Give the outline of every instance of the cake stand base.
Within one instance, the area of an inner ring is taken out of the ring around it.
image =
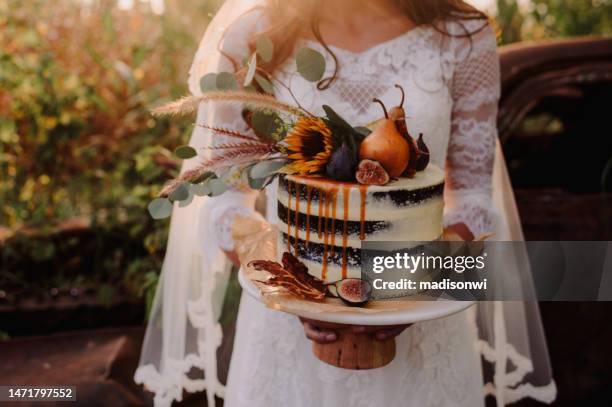
[[[348,330],[338,330],[339,339],[332,343],[324,344],[314,343],[313,348],[313,352],[321,361],[340,368],[359,370],[372,369],[384,366],[391,362],[395,356],[396,350],[395,339],[391,339],[383,341],[375,340],[371,334],[363,333],[354,333]]]

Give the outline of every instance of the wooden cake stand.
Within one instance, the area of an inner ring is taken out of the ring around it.
[[[293,298],[289,303],[271,307],[303,318],[340,324],[369,326],[410,324],[445,317],[464,310],[473,305],[475,301],[455,301],[449,300],[427,301],[403,301],[405,306],[400,310],[384,311],[387,301],[372,301],[369,306],[382,308],[376,312],[368,313],[357,312],[353,308],[346,306],[344,311],[337,311],[337,301],[333,310],[326,312],[311,312],[305,307],[294,306],[305,300],[301,300]],[[357,370],[378,368],[387,365],[394,359],[396,352],[395,338],[383,341],[375,340],[371,333],[355,333],[348,329],[337,329],[338,341],[326,344],[313,343],[313,351],[317,358],[324,362],[337,367]],[[241,285],[247,294],[260,301],[265,302],[257,285],[246,276],[242,268],[238,276]],[[328,303],[341,300],[327,299]]]

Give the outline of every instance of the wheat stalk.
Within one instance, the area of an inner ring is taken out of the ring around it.
[[[240,103],[247,104],[252,107],[261,110],[267,109],[280,111],[297,116],[303,116],[307,113],[300,108],[284,103],[280,102],[272,96],[264,94],[240,91],[215,91],[213,92],[208,92],[200,96],[193,96],[185,97],[153,109],[153,114],[157,116],[170,115],[181,115],[195,112],[201,102],[214,101],[230,103]]]
[[[239,150],[229,150],[213,158],[206,160],[193,169],[186,171],[178,177],[168,182],[160,192],[159,196],[164,197],[168,196],[182,184],[186,182],[192,182],[200,177],[207,172],[217,170],[230,165],[238,165],[250,160],[259,159],[276,152],[274,145],[260,144],[247,148],[243,148]]]
[[[212,131],[215,133],[221,134],[226,136],[231,137],[252,141],[259,141],[259,139],[253,136],[236,131],[224,128],[218,127],[209,126],[204,124],[198,124],[198,126]]]
[[[211,146],[206,146],[202,149],[211,150],[217,150],[238,149],[242,149],[255,146],[267,146],[272,144],[261,143],[259,142],[244,142],[240,143],[228,143],[218,144]]]

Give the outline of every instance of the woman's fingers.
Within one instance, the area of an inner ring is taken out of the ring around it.
[[[394,338],[403,332],[406,328],[411,325],[396,325],[398,326],[381,327],[383,328],[378,330],[374,332],[374,338],[377,340],[382,341]]]
[[[320,343],[329,343],[333,342],[337,340],[337,334],[330,330],[324,330],[321,328],[308,321],[303,321],[303,325],[305,333],[307,338],[315,342]]]
[[[383,341],[394,338],[403,332],[409,325],[368,326],[339,324],[300,318],[307,338],[318,343],[330,343],[338,340],[338,335],[337,330],[350,329],[351,332],[357,334],[371,334],[377,340]]]

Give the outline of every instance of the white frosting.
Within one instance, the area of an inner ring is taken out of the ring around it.
[[[374,199],[373,194],[377,192],[388,192],[396,190],[413,190],[438,185],[444,181],[444,171],[433,165],[429,165],[425,171],[417,173],[413,179],[403,178],[383,186],[368,186],[366,194],[366,220],[379,220],[392,221],[410,218],[413,210],[421,205],[420,203],[400,207],[389,199]],[[347,220],[360,221],[361,217],[362,198],[359,184],[333,184],[329,180],[303,177],[287,177],[292,181],[302,184],[301,188],[305,189],[304,184],[329,190],[330,185],[334,185],[338,188],[336,200],[336,219],[344,219],[344,188],[348,187],[348,207]],[[278,201],[287,207],[290,202],[290,209],[294,211],[296,206],[294,189],[290,200],[286,190],[279,188],[278,193]],[[310,215],[319,216],[319,201],[311,200]],[[299,207],[301,213],[306,213],[308,201],[301,196]],[[320,213],[325,214],[325,202]],[[332,216],[332,208],[330,204],[329,216]]]
[[[390,223],[390,228],[381,230],[366,235],[367,241],[429,241],[437,239],[442,232],[443,197],[439,197],[431,198],[417,205],[400,209],[396,207],[396,211],[401,212],[403,217],[399,219],[393,219]],[[320,239],[317,232],[317,224],[311,218],[309,241],[315,243],[324,243],[324,235]],[[361,241],[358,234],[353,233],[347,236],[347,246],[357,248],[361,248]],[[337,233],[335,236],[335,246],[341,246],[343,235]],[[288,229],[286,223],[279,219],[279,230],[286,233]],[[298,237],[302,240],[306,241],[306,231],[298,228]],[[292,238],[296,234],[294,223],[294,219],[292,219],[291,230]],[[337,215],[336,220],[336,225],[343,222],[342,216]],[[366,210],[366,219],[371,219],[369,206]],[[330,239],[328,236],[328,244]]]

